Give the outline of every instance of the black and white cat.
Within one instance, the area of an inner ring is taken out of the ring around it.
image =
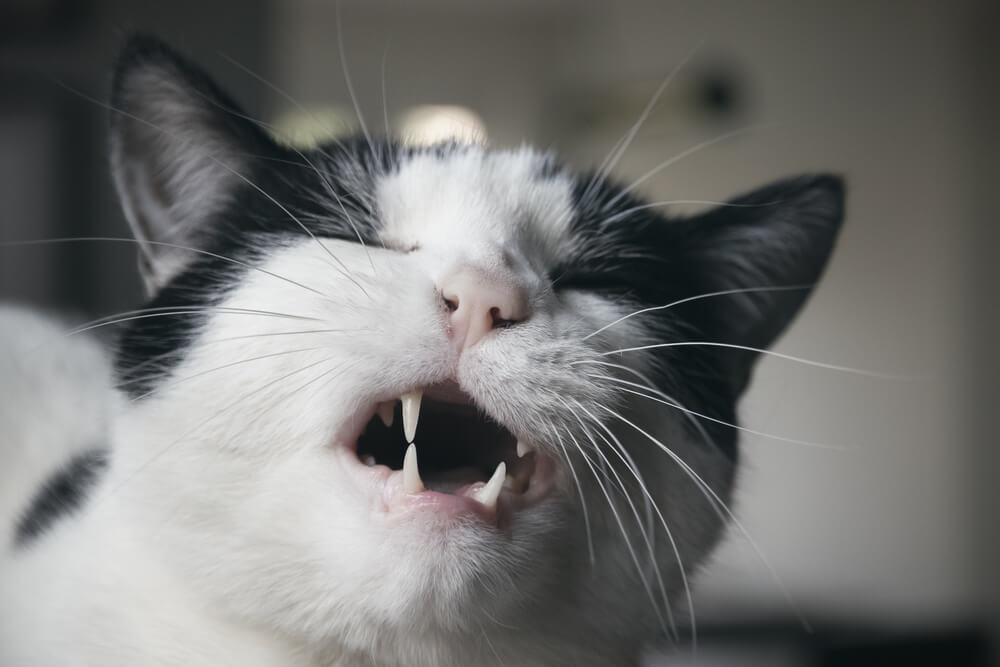
[[[770,345],[796,314],[828,260],[842,216],[843,188],[838,178],[822,175],[784,180],[693,217],[668,220],[602,173],[576,174],[545,153],[453,145],[417,148],[359,138],[303,152],[277,144],[194,66],[153,38],[135,36],[124,49],[113,80],[111,146],[114,181],[135,236],[151,301],[126,325],[111,370],[91,342],[67,339],[35,316],[10,310],[0,317],[4,350],[3,464],[0,521],[7,537],[0,567],[0,665],[623,665],[635,663],[643,643],[689,616],[689,577],[720,537],[737,462],[736,403],[749,381],[757,350]]]

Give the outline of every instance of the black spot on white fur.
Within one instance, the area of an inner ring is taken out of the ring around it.
[[[86,501],[89,493],[107,467],[108,463],[106,452],[101,449],[92,449],[75,456],[65,465],[54,473],[45,481],[31,501],[15,527],[14,541],[15,547],[22,548],[28,546],[61,519],[79,510]]]

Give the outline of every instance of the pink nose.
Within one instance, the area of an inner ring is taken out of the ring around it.
[[[451,335],[464,348],[472,347],[494,328],[504,327],[526,319],[529,314],[527,291],[523,286],[508,278],[495,279],[476,269],[469,267],[461,267],[450,272],[440,283],[442,297],[450,311]]]

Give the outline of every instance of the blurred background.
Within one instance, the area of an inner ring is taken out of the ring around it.
[[[667,73],[690,55],[614,171],[624,183],[639,178],[664,161],[740,127],[752,130],[692,152],[643,182],[641,191],[652,200],[718,200],[786,174],[820,170],[844,173],[850,186],[847,223],[827,275],[799,320],[777,346],[781,352],[910,378],[904,380],[863,377],[766,358],[741,409],[745,425],[759,431],[838,446],[830,450],[748,435],[743,441],[744,464],[735,510],[789,594],[791,605],[749,542],[735,530],[698,578],[699,665],[994,665],[1000,594],[997,395],[997,228],[998,8],[993,1],[720,2],[488,0],[341,0],[338,6],[318,0],[175,0],[153,3],[118,0],[1,0],[0,5],[0,242],[91,236],[128,236],[107,174],[105,152],[109,68],[122,38],[136,28],[158,33],[207,67],[255,118],[274,124],[285,138],[301,142],[358,130],[345,70],[368,128],[380,133],[386,125],[415,143],[456,135],[506,147],[526,142],[553,149],[579,168],[596,167],[635,121]],[[40,305],[80,321],[136,307],[142,297],[132,249],[127,244],[83,243],[0,247],[0,299]],[[664,647],[650,652],[649,663],[689,664],[691,652]],[[797,618],[796,607],[809,619],[811,634]]]

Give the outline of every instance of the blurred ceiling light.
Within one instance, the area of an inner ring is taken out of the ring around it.
[[[486,142],[487,135],[485,124],[480,116],[468,108],[454,105],[423,105],[410,108],[399,119],[398,126],[400,137],[407,144],[417,146],[429,145],[449,140],[469,144],[481,144]]]
[[[355,113],[344,107],[330,106],[303,108],[288,110],[279,115],[274,125],[274,133],[279,141],[297,148],[309,148],[331,140],[351,135],[358,131]]]

